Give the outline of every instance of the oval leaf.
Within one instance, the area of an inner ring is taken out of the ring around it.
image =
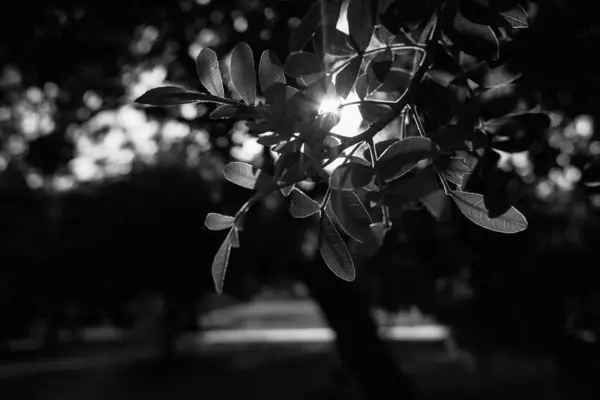
[[[459,46],[461,50],[468,54],[472,55],[481,59],[489,59],[496,60],[499,56],[499,42],[496,35],[489,25],[481,25],[471,21],[464,17],[458,10],[451,26],[446,27],[445,31],[449,38]]]
[[[236,91],[247,105],[254,105],[256,97],[256,80],[254,62],[252,51],[249,45],[243,42],[236,44],[232,52],[230,64],[230,74],[233,86]]]
[[[356,93],[360,100],[364,100],[366,96],[367,96],[369,92],[369,88],[367,78],[367,74],[361,74],[357,79],[355,83],[355,89]]]
[[[318,56],[313,53],[302,51],[291,54],[286,60],[285,65],[285,74],[301,81],[303,85],[307,86],[315,82],[319,81],[324,74],[323,64],[322,63]]]
[[[341,98],[345,99],[353,88],[359,73],[362,60],[362,57],[354,57],[350,63],[341,71],[337,75],[335,79],[335,89],[337,93]]]
[[[517,29],[528,28],[529,24],[528,20],[529,18],[527,13],[525,9],[521,5],[517,5],[516,7],[508,11],[502,12],[500,13],[505,20],[509,23],[511,27]]]
[[[369,184],[372,180],[374,175],[374,171],[371,167],[353,162],[350,163],[342,164],[335,169],[330,177],[330,185],[332,189],[341,190],[355,190]]]
[[[368,102],[361,102],[359,106],[359,110],[363,119],[369,123],[373,123],[381,120],[386,121],[391,118],[394,114],[393,109],[389,106],[384,104],[380,104]]]
[[[317,30],[320,22],[321,12],[321,2],[314,2],[309,9],[298,25],[291,34],[289,45],[290,52],[298,51],[302,50]]]
[[[454,201],[464,215],[473,222],[482,227],[490,230],[502,233],[515,233],[520,232],[526,229],[528,225],[527,221],[523,215],[516,208],[512,207],[502,215],[494,218],[489,218],[489,209],[485,206],[483,195],[474,193],[455,191],[451,191],[451,195]]]
[[[500,66],[495,68],[490,68],[485,61],[468,70],[467,73],[467,77],[483,88],[492,88],[509,84],[520,78],[522,74],[519,72],[515,72],[511,71],[506,64]]]
[[[186,90],[178,87],[169,86],[162,87],[151,89],[135,100],[136,103],[157,106],[171,106],[191,103],[208,102],[220,103],[224,100],[211,95]]]
[[[231,241],[231,236],[234,229],[232,229],[223,242],[215,256],[213,260],[212,269],[212,275],[216,291],[219,295],[222,293],[226,271],[227,269],[232,246]]]
[[[266,50],[262,53],[259,65],[259,81],[262,93],[266,93],[267,89],[276,83],[286,84],[283,67],[279,59],[273,51]]]
[[[319,203],[312,199],[302,191],[296,188],[292,188],[290,196],[290,214],[295,218],[306,218],[312,216],[320,211],[320,207]]]
[[[216,213],[209,213],[205,219],[205,226],[209,229],[215,231],[224,230],[230,228],[235,223],[235,218],[231,216],[224,215]]]
[[[397,195],[410,200],[417,200],[439,189],[436,172],[432,167],[427,167],[415,176],[407,179],[407,177],[395,180],[387,187],[385,191],[386,197],[391,197],[388,195]]]
[[[367,73],[369,89],[369,94],[380,88],[387,77],[393,64],[393,53],[388,48],[386,51],[378,53],[369,63],[367,69]]]
[[[248,189],[265,190],[276,185],[271,176],[265,173],[261,170],[249,164],[241,162],[232,162],[224,166],[224,175],[226,179],[233,183]]]
[[[196,66],[198,77],[205,88],[214,96],[224,97],[224,91],[221,74],[220,72],[218,59],[216,53],[212,50],[204,47],[200,52],[196,60]]]
[[[320,253],[325,263],[334,274],[343,280],[351,282],[355,279],[355,270],[352,258],[346,245],[330,219],[326,213],[322,213],[320,223]]]
[[[431,140],[423,137],[410,137],[396,142],[388,148],[381,156],[377,164],[382,178],[386,181],[390,181],[403,175],[415,167],[418,162],[434,155],[434,149]]]
[[[369,228],[372,222],[371,218],[369,214],[355,192],[353,191],[332,190],[330,199],[333,212],[342,229],[350,236],[361,243],[367,242],[373,236]]]
[[[374,12],[376,13],[377,2],[370,0],[351,0],[349,6],[348,4],[347,16],[349,32],[357,51],[364,51],[368,46],[371,40],[373,34],[375,17]]]

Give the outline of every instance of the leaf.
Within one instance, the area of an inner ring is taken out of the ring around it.
[[[528,225],[527,221],[523,215],[516,208],[512,207],[502,215],[495,218],[490,218],[488,210],[484,203],[484,199],[483,195],[474,193],[455,191],[451,191],[452,198],[463,214],[473,222],[482,227],[490,230],[502,233],[515,233],[520,232],[526,229]]]
[[[386,51],[378,53],[370,62],[367,67],[367,74],[369,93],[372,93],[381,87],[389,73],[393,63],[393,54],[389,48]]]
[[[458,45],[461,50],[480,59],[489,59],[496,60],[499,56],[499,42],[496,35],[490,26],[478,24],[467,19],[457,10],[453,23],[446,27],[445,31],[448,36],[454,43]]]
[[[392,68],[388,73],[386,78],[383,82],[377,89],[377,93],[385,93],[386,95],[385,100],[390,101],[395,101],[401,97],[407,90],[413,74],[406,70],[399,68]]]
[[[230,75],[234,88],[246,104],[253,106],[255,104],[256,96],[256,80],[254,62],[252,51],[249,45],[244,42],[239,42],[234,48],[231,55],[230,66]]]
[[[439,189],[439,187],[436,174],[434,169],[428,166],[415,176],[409,178],[405,177],[393,181],[385,190],[385,197],[389,197],[389,195],[397,195],[410,200],[417,200]]]
[[[348,190],[331,190],[331,203],[332,209],[342,229],[350,236],[356,240],[363,243],[369,240],[371,233],[369,227],[372,222],[371,218],[369,214],[355,192]]]
[[[226,179],[233,183],[248,189],[263,190],[267,190],[274,187],[275,183],[272,177],[265,173],[260,169],[256,168],[249,164],[241,162],[231,162],[225,166],[223,171]]]
[[[232,246],[231,241],[231,236],[234,229],[232,229],[223,242],[215,256],[213,260],[212,269],[212,274],[215,287],[217,293],[220,294],[222,293],[226,271],[227,269]]]
[[[533,143],[544,135],[550,125],[550,119],[545,113],[522,113],[498,119],[489,120],[484,123],[484,129],[495,135],[492,141],[492,147],[499,150],[507,152],[519,152],[528,150]]]
[[[206,102],[222,103],[224,99],[219,98],[214,96],[202,93],[190,91],[178,87],[170,86],[165,86],[148,90],[148,91],[136,99],[135,102],[141,104],[157,106],[171,106],[191,103]]]
[[[340,165],[331,174],[329,182],[332,189],[341,190],[353,190],[367,185],[373,180],[374,170],[370,166],[359,164],[355,162],[351,162]]]
[[[370,235],[369,241],[361,242],[351,239],[350,244],[350,249],[352,253],[363,259],[371,258],[382,246],[386,234],[389,230],[386,225],[380,222],[376,222],[369,225]]]
[[[440,152],[449,152],[459,150],[475,150],[484,147],[488,144],[489,140],[481,130],[477,129],[470,125],[446,125],[435,131],[428,134],[429,138],[440,147]]]
[[[334,274],[343,280],[351,282],[355,279],[355,271],[353,261],[346,245],[327,214],[322,212],[320,223],[320,253],[325,263]]]
[[[434,155],[434,149],[431,140],[423,137],[409,137],[395,143],[391,146],[383,153],[378,161],[377,166],[380,172],[382,179],[386,181],[390,181],[403,175],[415,167],[418,162]]]
[[[341,98],[346,99],[346,98],[354,86],[356,80],[358,76],[362,60],[362,57],[354,57],[346,67],[341,71],[337,75],[335,79],[335,89],[337,93]]]
[[[295,28],[290,37],[289,46],[290,52],[302,50],[317,30],[320,21],[321,11],[321,6],[320,2],[314,2],[309,9],[296,28]]]
[[[441,157],[436,163],[443,172],[444,176],[451,182],[461,188],[465,186],[470,176],[478,161],[476,157],[464,151],[457,151],[455,156],[451,157]]]
[[[324,74],[323,64],[322,63],[318,56],[313,53],[302,51],[293,53],[286,59],[285,66],[285,74],[293,78],[298,79],[306,86],[318,81]]]
[[[287,101],[297,94],[300,93],[299,90],[281,83],[277,82],[272,85],[263,93],[268,104],[272,106],[275,113],[283,116]]]
[[[347,12],[347,17],[350,36],[357,51],[362,52],[367,48],[371,40],[373,34],[376,15],[377,10],[372,7],[378,2],[370,0],[350,0]]]
[[[201,83],[214,96],[224,97],[224,90],[219,66],[219,62],[216,53],[212,50],[208,48],[203,48],[200,52],[196,60],[196,70]]]
[[[235,223],[235,218],[231,216],[214,213],[209,213],[205,219],[205,225],[209,230],[217,231],[227,229],[231,227]]]
[[[315,53],[324,60],[325,63],[329,65],[342,58],[347,58],[356,54],[350,43],[350,37],[346,34],[337,29],[335,25],[331,25],[318,30],[314,38],[314,42]]]
[[[492,88],[512,83],[523,75],[519,72],[511,72],[506,64],[500,66],[495,68],[491,68],[485,63],[480,63],[467,71],[467,77],[483,88]]]
[[[296,188],[292,188],[290,196],[290,214],[295,218],[306,218],[312,216],[320,211],[320,207],[319,203],[312,199],[302,191]]]
[[[375,143],[376,158],[380,158],[385,151],[392,145],[399,141],[398,139],[386,139]],[[368,164],[372,165],[371,153],[367,145],[364,151],[364,157]]]
[[[434,218],[441,222],[449,221],[450,217],[450,203],[448,197],[444,191],[445,190],[440,189],[428,194],[420,199],[423,204],[428,210]]]
[[[509,23],[511,27],[516,29],[525,28],[529,27],[528,19],[529,17],[525,9],[521,5],[517,5],[516,7],[508,11],[501,12],[502,17]]]
[[[262,53],[259,65],[259,81],[263,95],[273,84],[277,83],[286,84],[283,67],[275,53],[269,50],[266,50]]]
[[[361,102],[359,106],[359,110],[362,117],[366,122],[370,123],[374,123],[378,121],[386,121],[392,117],[394,113],[393,109],[389,106],[384,104],[380,104],[369,102]]]
[[[361,74],[357,79],[355,83],[355,89],[356,93],[360,100],[364,100],[367,95],[369,91],[369,88],[367,78],[367,74]]]

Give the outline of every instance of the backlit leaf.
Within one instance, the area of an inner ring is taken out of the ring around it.
[[[254,105],[256,98],[256,76],[252,51],[249,45],[243,42],[239,42],[234,48],[231,55],[230,68],[230,74],[232,83],[236,91],[247,105]]]
[[[312,199],[302,191],[296,188],[292,188],[290,195],[290,214],[295,218],[306,218],[315,214],[320,211],[320,207],[319,203]]]
[[[259,81],[263,95],[273,84],[278,83],[285,84],[286,82],[282,65],[275,53],[269,50],[266,50],[262,53],[259,65]]]
[[[524,216],[516,208],[512,207],[502,215],[495,218],[490,218],[488,209],[484,203],[484,199],[483,195],[474,193],[456,191],[452,191],[451,195],[454,201],[462,213],[473,222],[482,227],[490,230],[502,233],[516,233],[525,230],[528,224]]]
[[[273,178],[259,169],[249,164],[241,162],[232,162],[224,166],[224,175],[226,179],[233,183],[248,189],[267,190],[275,185]]]
[[[364,100],[364,98],[368,95],[369,91],[369,87],[367,78],[367,74],[361,74],[357,79],[355,83],[355,90],[360,100]]]
[[[367,242],[372,234],[368,228],[372,222],[371,218],[369,214],[355,192],[347,190],[332,190],[330,198],[332,209],[340,225],[347,234],[353,238],[361,242]]]
[[[509,84],[520,78],[522,74],[519,72],[512,72],[505,63],[497,68],[490,68],[487,63],[483,62],[478,64],[467,72],[467,77],[483,88],[492,88]]]
[[[356,162],[351,162],[340,165],[336,168],[331,175],[330,180],[330,185],[332,189],[343,190],[355,190],[370,183],[373,178],[374,170],[368,165],[363,165]]]
[[[227,269],[232,246],[231,241],[231,237],[232,233],[235,228],[233,228],[227,236],[224,241],[220,247],[213,260],[212,269],[212,275],[216,291],[219,295],[222,293],[226,271]]]
[[[325,263],[334,274],[345,281],[353,281],[355,278],[355,272],[353,260],[346,245],[327,214],[322,212],[320,224],[320,253]]]
[[[389,106],[384,104],[380,104],[368,102],[362,102],[359,106],[359,110],[363,119],[368,123],[372,123],[383,120],[387,120],[392,117],[394,113],[393,109]]]
[[[285,74],[291,77],[299,80],[306,86],[318,81],[324,74],[323,64],[322,63],[318,56],[313,53],[302,51],[293,53],[286,59],[285,66]]]
[[[235,223],[235,218],[231,216],[214,213],[209,213],[205,219],[205,226],[209,229],[215,231],[227,229],[231,227]]]
[[[223,99],[212,95],[190,91],[178,87],[170,86],[165,86],[148,90],[148,91],[136,99],[135,102],[141,104],[157,106],[171,106],[192,103],[207,102],[222,103]]]
[[[516,7],[510,10],[501,13],[502,17],[510,24],[512,28],[529,28],[528,16],[527,12],[521,5],[517,5]]]
[[[196,66],[198,77],[205,88],[214,96],[224,97],[224,90],[219,66],[219,62],[216,53],[212,50],[208,48],[203,48],[200,52],[196,60]]]
[[[415,167],[418,162],[434,155],[434,149],[431,140],[423,137],[409,137],[395,143],[391,146],[383,153],[378,161],[378,168],[382,178],[386,181],[390,181],[403,175]]]

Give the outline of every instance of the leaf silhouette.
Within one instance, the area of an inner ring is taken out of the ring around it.
[[[527,221],[523,215],[516,208],[512,207],[503,214],[495,218],[490,218],[488,209],[484,203],[484,198],[482,194],[456,191],[451,191],[451,195],[454,201],[462,213],[473,222],[482,227],[490,230],[502,233],[517,233],[526,229],[528,225]]]
[[[224,175],[226,179],[233,183],[248,189],[267,190],[275,185],[273,178],[261,170],[249,164],[241,162],[232,162],[224,166]]]
[[[483,25],[473,22],[466,18],[457,10],[454,21],[446,27],[445,32],[452,41],[459,45],[460,49],[465,52],[481,59],[489,59],[496,60],[499,56],[499,42],[497,36],[489,25]]]
[[[262,53],[259,65],[259,81],[262,93],[266,93],[267,89],[276,83],[286,84],[283,67],[275,53],[269,50],[266,50]]]
[[[220,247],[213,260],[212,269],[212,274],[215,287],[217,293],[220,294],[222,293],[226,271],[228,266],[230,254],[232,246],[231,241],[231,237],[234,227],[228,234],[224,241]]]
[[[335,89],[337,93],[341,98],[345,99],[353,88],[358,76],[360,69],[362,58],[360,57],[354,57],[350,63],[341,71],[338,74],[335,79]]]
[[[313,53],[302,51],[293,53],[286,59],[285,66],[285,74],[293,78],[298,79],[306,86],[318,81],[324,74],[323,64],[322,63],[318,56]]]
[[[418,162],[433,155],[433,147],[430,139],[422,137],[410,137],[396,142],[385,150],[378,161],[378,168],[384,181],[390,181],[403,175],[415,167]]]
[[[321,2],[314,2],[309,9],[298,25],[291,34],[289,46],[290,52],[302,50],[314,34],[318,28],[321,16]]]
[[[363,243],[368,241],[372,235],[369,228],[372,222],[371,217],[354,191],[331,190],[331,206],[337,220],[344,231],[350,236],[356,240]]]
[[[395,195],[400,196],[406,199],[415,200],[419,199],[439,189],[436,172],[434,170],[431,166],[425,168],[415,176],[409,178],[405,177],[395,180],[385,189],[386,197],[390,197],[387,195]]]
[[[244,101],[247,104],[252,106],[255,104],[256,94],[256,80],[253,55],[250,46],[244,42],[239,42],[234,48],[232,52],[230,64],[230,73],[233,86],[236,91]]]
[[[205,102],[222,103],[224,99],[207,94],[190,91],[178,87],[170,86],[165,86],[148,90],[148,91],[134,101],[140,104],[158,106],[171,106],[192,103]]]
[[[244,119],[252,119],[256,117],[256,112],[254,108],[246,106],[240,105],[241,106],[221,105],[214,109],[209,116],[212,119],[227,119],[231,118]]]
[[[378,53],[369,63],[367,69],[367,76],[369,89],[369,93],[376,91],[383,83],[386,79],[391,68],[393,63],[393,53],[388,48],[386,51]]]
[[[209,229],[214,231],[223,230],[230,228],[235,223],[235,218],[231,216],[214,213],[209,213],[205,219],[205,226]]]
[[[320,207],[319,203],[312,199],[302,191],[296,188],[291,189],[290,198],[291,199],[290,206],[290,214],[295,218],[306,218],[315,214],[320,211]]]
[[[355,90],[360,100],[364,100],[367,95],[368,95],[369,91],[369,87],[367,78],[367,74],[361,74],[357,79],[355,83]]]
[[[509,84],[520,78],[523,74],[519,72],[512,72],[506,64],[494,68],[490,68],[486,62],[482,62],[467,71],[467,77],[483,88],[492,88]]]
[[[359,111],[362,117],[365,121],[369,123],[373,123],[380,120],[386,120],[390,118],[394,113],[393,109],[389,106],[384,104],[370,103],[366,102],[362,102],[359,106]]]
[[[216,53],[212,50],[208,48],[203,48],[200,52],[196,60],[196,68],[199,79],[205,88],[214,96],[224,97],[224,91],[221,74],[220,72],[218,59]]]
[[[353,281],[355,278],[355,271],[353,261],[349,251],[346,245],[327,214],[322,212],[320,223],[320,253],[325,263],[334,274],[345,281]]]
[[[369,46],[374,29],[374,19],[373,6],[377,4],[371,0],[351,0],[348,6],[347,15],[350,36],[351,36],[353,43],[357,48],[356,50],[362,52]]]

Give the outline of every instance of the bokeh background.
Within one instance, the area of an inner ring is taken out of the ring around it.
[[[132,101],[154,86],[172,85],[201,90],[193,61],[201,48],[211,47],[220,57],[226,83],[229,51],[240,41],[248,42],[257,58],[266,48],[286,59],[290,34],[311,5],[311,1],[273,0],[48,0],[37,4],[16,2],[5,6],[0,15],[0,398],[5,399],[189,399],[193,398],[330,399],[386,398],[391,391],[409,399],[413,390],[424,398],[591,398],[598,393],[600,314],[600,282],[596,277],[600,206],[600,190],[580,183],[584,166],[600,153],[600,138],[594,126],[600,113],[599,27],[589,2],[581,1],[535,1],[536,19],[506,56],[524,75],[521,84],[536,91],[553,123],[526,153],[500,154],[502,176],[530,223],[527,232],[507,236],[485,231],[465,220],[455,208],[448,222],[438,223],[423,208],[402,214],[378,255],[360,264],[356,283],[347,284],[334,277],[319,258],[313,224],[289,217],[285,198],[275,193],[251,210],[240,248],[233,253],[223,296],[215,296],[209,265],[224,236],[203,228],[207,212],[233,214],[250,193],[223,180],[222,167],[235,159],[272,169],[272,156],[249,135],[244,122],[208,120],[211,105],[145,109]]]

